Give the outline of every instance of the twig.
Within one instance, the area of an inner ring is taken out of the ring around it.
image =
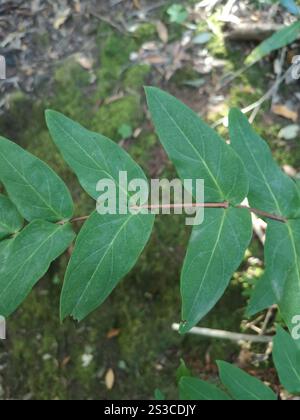
[[[230,205],[229,202],[221,202],[219,203],[199,203],[177,204],[164,204],[150,205],[134,206],[130,207],[130,210],[141,210],[146,209],[151,210],[166,209],[199,208],[203,208],[228,209]],[[253,208],[251,208],[245,205],[240,205],[235,208],[245,209],[249,210],[249,211],[262,217],[285,223],[288,221],[283,217],[272,214]],[[87,220],[90,216],[80,216],[70,220],[69,223],[74,223],[81,222]],[[57,223],[63,225],[68,221],[61,221]]]
[[[275,83],[271,89],[270,90],[270,96],[272,100],[272,104],[274,103],[274,99],[277,94],[279,88],[282,81],[280,80],[282,75],[284,63],[285,61],[287,49],[283,48],[281,52],[280,57],[279,63],[280,65],[280,69],[277,75]],[[264,101],[262,103],[260,100],[260,102],[256,108],[255,107],[249,119],[249,121],[252,125]]]
[[[284,223],[288,222],[287,221],[287,219],[281,216],[276,215],[265,212],[261,210],[255,208],[251,208],[247,206],[241,205],[240,205],[236,207],[242,209],[246,209],[255,214],[261,217],[266,218]]]
[[[150,6],[138,11],[134,11],[134,12],[130,14],[131,17],[140,16],[141,14],[146,15],[151,12],[161,7],[165,6],[166,3],[165,0],[161,1],[161,2],[151,5]]]
[[[86,221],[90,216],[80,216],[82,217],[77,217],[70,220],[63,220],[56,223],[59,225],[64,225],[68,223],[74,223]]]
[[[264,335],[266,332],[269,324],[271,320],[274,315],[274,314],[277,309],[277,305],[273,305],[268,311],[265,318],[264,322],[261,329],[261,335]]]
[[[192,208],[218,208],[229,209],[229,202],[223,202],[221,203],[199,203],[177,204],[164,204],[150,205],[134,206],[130,208],[133,210],[141,210],[146,209],[150,210],[165,209]],[[251,212],[261,217],[285,223],[288,221],[284,217],[276,215],[254,208],[249,207],[245,205],[240,205],[235,208],[246,209]]]
[[[222,203],[199,203],[177,204],[164,204],[150,205],[134,206],[130,208],[133,210],[139,210],[146,209],[150,210],[165,209],[175,209],[186,208],[184,209],[191,208],[220,208],[227,209],[229,208],[229,204],[228,202],[224,202]]]
[[[74,218],[71,220],[71,223],[75,223],[80,222],[87,220],[90,216],[84,216],[80,217]]]
[[[94,17],[103,22],[106,23],[111,26],[119,32],[124,35],[126,32],[125,30],[116,23],[109,19],[108,17],[101,15],[94,11],[89,11],[89,14]]]
[[[292,67],[290,67],[280,78],[276,80],[276,81],[268,91],[257,101],[252,104],[241,110],[244,114],[246,114],[262,106],[264,102],[265,102],[270,99],[271,99],[275,91],[277,91],[282,82],[284,81],[288,74],[292,71]],[[228,118],[224,117],[216,122],[216,123],[211,126],[215,128],[222,124],[226,124],[228,122]]]
[[[255,343],[270,343],[273,341],[273,337],[267,336],[259,336],[244,334],[235,333],[226,331],[210,329],[206,328],[194,327],[188,333],[201,336],[210,338],[226,340],[237,342],[243,341]],[[175,331],[179,331],[180,327],[180,324],[174,323],[171,328]]]

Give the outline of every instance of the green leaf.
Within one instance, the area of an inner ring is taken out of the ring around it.
[[[156,389],[154,394],[155,398],[155,400],[160,401],[164,401],[166,400],[165,396],[160,389]]]
[[[178,4],[174,4],[168,8],[167,12],[170,17],[170,22],[172,23],[176,23],[180,24],[184,23],[187,19],[189,15],[188,12],[182,5]]]
[[[300,219],[296,220],[290,220],[286,223],[280,223],[273,221],[269,221],[267,232],[267,238],[265,246],[266,271],[268,276],[272,279],[273,292],[279,305],[283,317],[291,331],[294,327],[293,322],[294,317],[300,315],[299,311],[300,293]]]
[[[280,0],[281,5],[286,8],[289,12],[295,15],[299,15],[300,13],[300,7],[296,4],[294,0]]]
[[[236,109],[230,111],[229,123],[231,142],[232,146],[243,161],[247,171],[250,183],[250,189],[248,197],[251,206],[276,215],[291,218],[300,217],[300,194],[294,181],[284,174],[273,159],[271,152],[266,142],[255,132],[242,112]]]
[[[124,124],[119,128],[118,133],[121,137],[124,140],[129,138],[132,137],[133,133],[133,130],[131,126],[127,124]]]
[[[70,315],[80,321],[102,304],[118,283],[133,267],[149,239],[153,227],[154,215],[100,215],[95,212],[84,225],[78,237],[72,257],[67,270],[61,300],[61,320]]]
[[[205,179],[205,200],[215,202],[229,201],[233,204],[238,204],[247,196],[249,185],[243,164],[232,148],[223,141],[214,130],[207,125],[189,108],[172,96],[156,88],[147,87],[146,91],[149,108],[157,131],[161,141],[170,158],[176,166],[177,171],[182,179]]]
[[[266,274],[264,274],[261,279],[259,279],[252,294],[247,310],[246,316],[251,317],[264,310],[272,306],[277,303],[276,297],[273,291],[272,281],[270,277]]]
[[[238,268],[242,261],[246,250],[252,238],[252,227],[251,216],[247,210],[231,208],[227,210],[219,209],[212,209],[206,210],[204,224],[194,227],[183,269],[181,283],[182,305],[183,303],[182,314],[183,323],[180,330],[181,333],[187,332],[203,318],[215,305],[222,296],[230,281],[234,272]]]
[[[19,231],[23,226],[23,220],[16,208],[13,204],[9,199],[9,198],[1,194],[0,195],[0,240],[6,237]]]
[[[240,369],[228,363],[219,361],[218,364],[220,376],[221,380],[223,384],[227,389],[235,400],[252,401],[273,401],[277,400],[277,396],[272,390],[259,380],[249,375]]]
[[[176,372],[176,380],[178,384],[182,377],[187,377],[192,376],[191,373],[191,372],[187,367],[185,362],[182,358],[180,361],[180,364]]]
[[[28,221],[39,219],[55,222],[71,218],[73,213],[73,205],[70,193],[61,179],[43,162],[20,147],[16,144],[0,136],[0,180],[4,185],[9,196],[18,209],[19,213]]]
[[[73,240],[75,236],[69,224],[61,225],[55,225],[45,221],[34,221],[29,224],[17,237],[12,240],[8,254],[5,258],[4,268],[1,272],[0,281],[0,314],[7,317],[14,312],[30,292],[33,287],[43,276],[47,271],[51,262],[64,252]]]
[[[257,48],[253,50],[251,54],[247,57],[246,62],[247,66],[255,63],[271,53],[271,52],[284,47],[290,44],[296,40],[299,36],[300,32],[300,21],[297,21],[289,26],[282,29],[260,44]]]
[[[291,336],[284,330],[280,327],[278,327],[276,336],[274,340],[273,357],[274,362],[280,378],[281,383],[290,393],[295,394],[300,394],[300,349],[298,348],[296,343]]]
[[[225,393],[215,386],[209,383],[196,378],[188,377],[181,378],[179,386],[180,390],[180,400],[209,401],[227,401],[231,398]]]
[[[107,138],[99,134],[91,132],[72,120],[57,112],[48,110],[46,114],[47,123],[51,136],[68,164],[76,174],[80,183],[86,192],[93,198],[97,200],[100,194],[95,190],[100,179],[112,179],[118,186],[119,182],[119,173],[122,171],[128,171],[128,181],[135,179],[144,179],[145,177],[142,170],[122,148]]]
[[[130,213],[126,215],[119,214],[113,215],[109,214],[101,215],[97,213],[93,213],[80,232],[66,275],[61,298],[61,318],[71,315],[80,321],[102,304],[118,283],[133,267],[149,239],[154,224],[154,215],[134,215]],[[111,179],[120,191],[129,195],[119,183],[119,176],[121,171],[127,172],[128,183],[134,179],[141,179],[147,181],[143,171],[122,148],[104,136],[91,132],[63,115],[54,111],[47,111],[46,116],[48,126],[53,139],[69,165],[74,171],[83,187],[94,199],[98,199],[100,195],[96,188],[99,181],[103,179]]]
[[[0,242],[0,275],[4,272],[5,268],[5,264],[7,259],[10,252],[11,247],[14,241],[14,238],[12,239],[5,240]]]

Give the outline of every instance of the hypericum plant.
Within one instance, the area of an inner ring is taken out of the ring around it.
[[[254,132],[245,116],[236,109],[232,110],[229,118],[231,145],[229,145],[191,110],[172,96],[156,88],[146,88],[148,104],[159,138],[182,179],[205,179],[205,219],[202,225],[194,226],[181,276],[182,312],[181,332],[185,333],[198,323],[215,305],[224,293],[235,271],[241,263],[252,236],[251,211],[268,221],[266,248],[266,272],[256,287],[248,312],[252,315],[277,302],[288,326],[293,329],[300,316],[300,193],[295,182],[282,172],[276,164],[266,143]],[[70,193],[61,179],[44,163],[8,140],[0,137],[0,178],[9,197],[0,196],[0,235],[0,315],[9,316],[19,306],[39,279],[45,274],[51,262],[66,250],[75,238],[71,223],[87,219],[79,234],[68,266],[62,291],[60,312],[62,320],[70,315],[80,321],[101,304],[125,275],[132,269],[150,236],[155,218],[153,214],[132,214],[100,215],[96,211],[88,217],[73,217],[73,205]],[[128,182],[136,178],[146,180],[144,173],[122,148],[103,136],[91,132],[56,111],[46,111],[46,121],[52,137],[67,163],[74,172],[85,191],[94,199],[98,198],[96,186],[100,179],[108,178],[118,184],[120,171],[128,171]],[[248,197],[251,208],[241,204]],[[21,230],[23,223],[21,216],[29,223]]]
[[[272,401],[278,400],[280,397],[274,393],[272,389],[256,378],[248,374],[237,367],[222,361],[217,362],[219,370],[219,374],[223,389],[193,376],[182,360],[181,364],[177,371],[176,377],[179,388],[179,398],[182,400],[195,400],[202,401],[209,400],[223,401],[229,400]],[[273,360],[276,367],[281,384],[292,395],[300,395],[300,350],[289,334],[279,326],[273,344]],[[160,400],[164,400],[165,396],[160,390],[156,390],[155,395],[156,399]]]

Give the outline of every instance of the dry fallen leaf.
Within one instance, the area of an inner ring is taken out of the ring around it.
[[[298,114],[297,112],[292,110],[285,105],[283,105],[277,104],[279,105],[274,105],[272,108],[272,112],[277,115],[293,121],[293,122],[297,122],[298,120]]]
[[[64,358],[61,364],[62,369],[63,368],[66,367],[69,363],[71,359],[71,358],[72,357],[68,356]]]
[[[107,338],[109,339],[114,338],[118,336],[119,336],[119,335],[121,331],[120,329],[111,329],[107,334]]]
[[[140,0],[133,0],[133,3],[136,8],[139,9],[141,8]]]
[[[81,13],[81,7],[80,0],[76,0],[75,3],[74,8],[76,13]]]
[[[113,388],[115,382],[115,378],[114,371],[111,369],[109,369],[106,374],[105,377],[105,384],[107,389],[110,390]]]
[[[159,34],[159,37],[164,44],[167,44],[168,42],[169,37],[168,30],[165,24],[160,21],[156,23],[156,25],[158,36]]]
[[[296,138],[299,135],[300,131],[300,126],[297,124],[293,124],[291,125],[290,125],[281,129],[278,135],[280,139],[281,138],[287,140],[292,140]]]
[[[148,64],[152,64],[159,65],[167,64],[168,62],[168,58],[160,55],[150,55],[144,59],[144,62]]]
[[[58,13],[57,17],[56,17],[53,25],[56,30],[60,29],[61,26],[66,22],[69,17],[71,13],[71,8],[67,8]]]
[[[76,61],[86,70],[91,70],[93,66],[93,60],[92,60],[87,57],[83,55],[78,55],[80,56],[76,57]]]
[[[289,165],[284,165],[283,168],[284,172],[289,176],[295,178],[297,175],[297,170],[291,166]]]

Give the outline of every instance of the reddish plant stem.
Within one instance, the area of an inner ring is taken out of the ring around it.
[[[229,208],[229,204],[228,202],[225,202],[221,203],[198,203],[178,204],[155,205],[151,205],[135,206],[131,207],[132,210],[149,209],[147,210],[166,209],[170,209],[191,208],[220,208],[227,209]]]
[[[80,216],[82,217],[78,217],[71,219],[71,221],[69,222],[73,223],[85,221],[91,216]]]
[[[287,222],[287,219],[281,216],[274,215],[255,208],[251,208],[247,206],[241,205],[240,205],[236,207],[242,209],[246,209],[255,214],[261,217],[266,218],[280,222],[285,223]]]
[[[135,206],[130,209],[137,210],[146,209],[150,210],[163,209],[190,208],[215,208],[228,209],[230,205],[228,202],[223,202],[219,203],[197,203],[181,204],[153,205]],[[285,223],[287,222],[287,219],[281,216],[275,215],[255,208],[251,208],[243,205],[236,206],[236,208],[249,210],[248,211],[257,215],[261,217],[266,218],[280,222]],[[70,220],[71,223],[83,222],[87,220],[90,216],[80,216],[82,217],[77,217]],[[64,222],[59,222],[59,224],[64,224]]]

